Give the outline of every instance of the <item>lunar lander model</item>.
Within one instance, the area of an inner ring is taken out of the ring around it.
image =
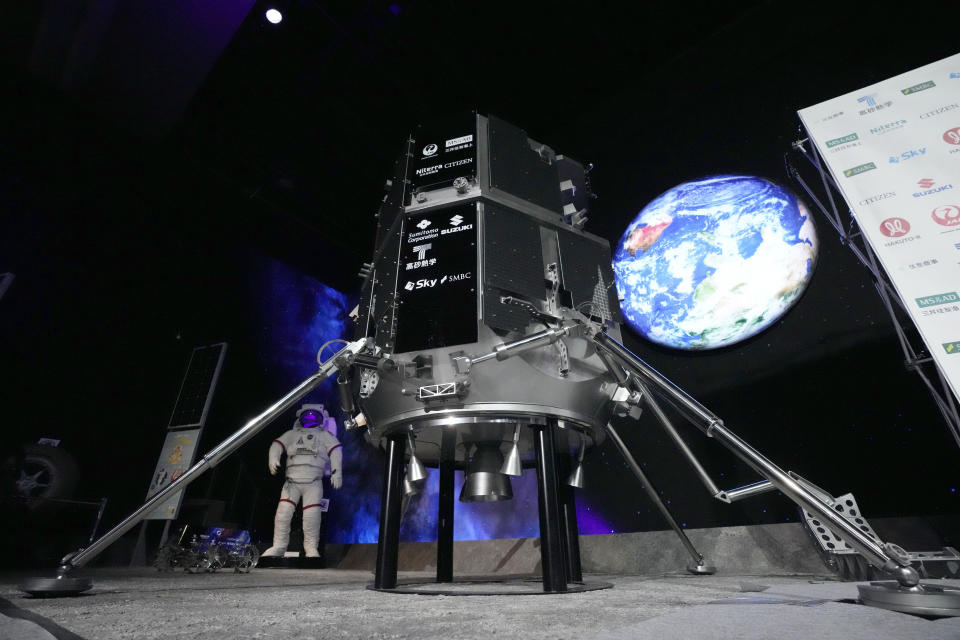
[[[368,441],[386,450],[375,589],[398,592],[397,557],[402,492],[423,477],[423,463],[440,467],[437,581],[452,581],[454,469],[466,472],[460,500],[491,501],[510,497],[509,476],[521,474],[523,466],[536,467],[544,592],[591,589],[582,582],[574,505],[570,484],[577,485],[583,453],[608,436],[691,554],[690,572],[713,573],[656,493],[611,423],[611,415],[636,415],[645,407],[656,417],[709,492],[720,501],[730,502],[778,489],[845,544],[896,580],[860,586],[863,601],[886,608],[925,613],[960,614],[960,591],[921,584],[906,552],[858,526],[832,498],[796,474],[784,471],[729,430],[718,417],[631,352],[619,340],[619,314],[607,241],[583,231],[590,191],[586,168],[495,117],[469,113],[421,128],[405,144],[379,211],[375,254],[365,269],[361,303],[356,311],[357,338],[321,364],[318,371],[214,449],[176,481],[86,549],[64,558],[58,577],[26,585],[47,593],[82,589],[90,582],[70,575],[140,520],[152,507],[220,461],[327,378],[336,375],[348,427],[366,426]],[[729,490],[719,490],[691,452],[658,403],[665,399],[708,437],[716,439],[763,478],[754,484]]]

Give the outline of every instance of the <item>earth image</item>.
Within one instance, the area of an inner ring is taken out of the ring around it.
[[[614,252],[613,265],[623,313],[628,324],[647,339],[670,348],[705,350],[731,345],[757,334],[784,315],[799,298],[809,282],[816,262],[818,243],[813,222],[806,207],[791,191],[766,179],[751,176],[719,175],[680,184],[651,201],[629,225]]]

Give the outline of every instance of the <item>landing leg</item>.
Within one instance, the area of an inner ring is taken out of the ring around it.
[[[679,538],[693,560],[686,568],[691,573],[701,575],[709,575],[715,573],[715,568],[705,564],[703,555],[698,552],[684,532],[682,528],[667,508],[617,432],[611,425],[607,424],[606,429],[611,439],[641,484],[644,490],[660,511]]]
[[[543,586],[544,592],[567,592],[565,560],[562,550],[560,528],[561,524],[558,500],[556,457],[554,438],[557,423],[556,419],[550,419],[545,426],[534,426],[535,442],[539,516]]]
[[[439,463],[439,485],[438,508],[437,541],[437,582],[453,582],[453,575],[454,493],[455,489],[454,482],[456,432],[452,429],[444,428],[441,438],[441,447]]]
[[[406,443],[406,435],[396,434],[389,437],[387,443],[383,489],[382,496],[377,558],[374,585],[374,589],[394,589],[397,584],[397,573],[402,491],[403,460]]]
[[[924,615],[960,616],[960,589],[919,583],[920,575],[910,564],[909,554],[895,544],[883,542],[868,536],[837,513],[819,496],[725,427],[722,420],[684,391],[606,333],[598,332],[593,337],[595,344],[627,371],[649,383],[652,388],[709,437],[714,438],[764,478],[771,485],[808,512],[812,513],[875,567],[891,575],[896,581],[878,582],[859,586],[861,600],[868,605]]]

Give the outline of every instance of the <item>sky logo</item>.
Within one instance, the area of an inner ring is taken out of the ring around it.
[[[922,156],[926,153],[926,148],[921,148],[919,149],[906,151],[898,155],[890,156],[889,161],[891,163],[898,163],[902,161],[906,161],[918,157]]]

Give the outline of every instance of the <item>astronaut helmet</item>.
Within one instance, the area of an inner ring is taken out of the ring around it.
[[[299,426],[308,429],[323,427],[325,420],[329,416],[322,404],[304,404],[297,413],[297,419]]]

